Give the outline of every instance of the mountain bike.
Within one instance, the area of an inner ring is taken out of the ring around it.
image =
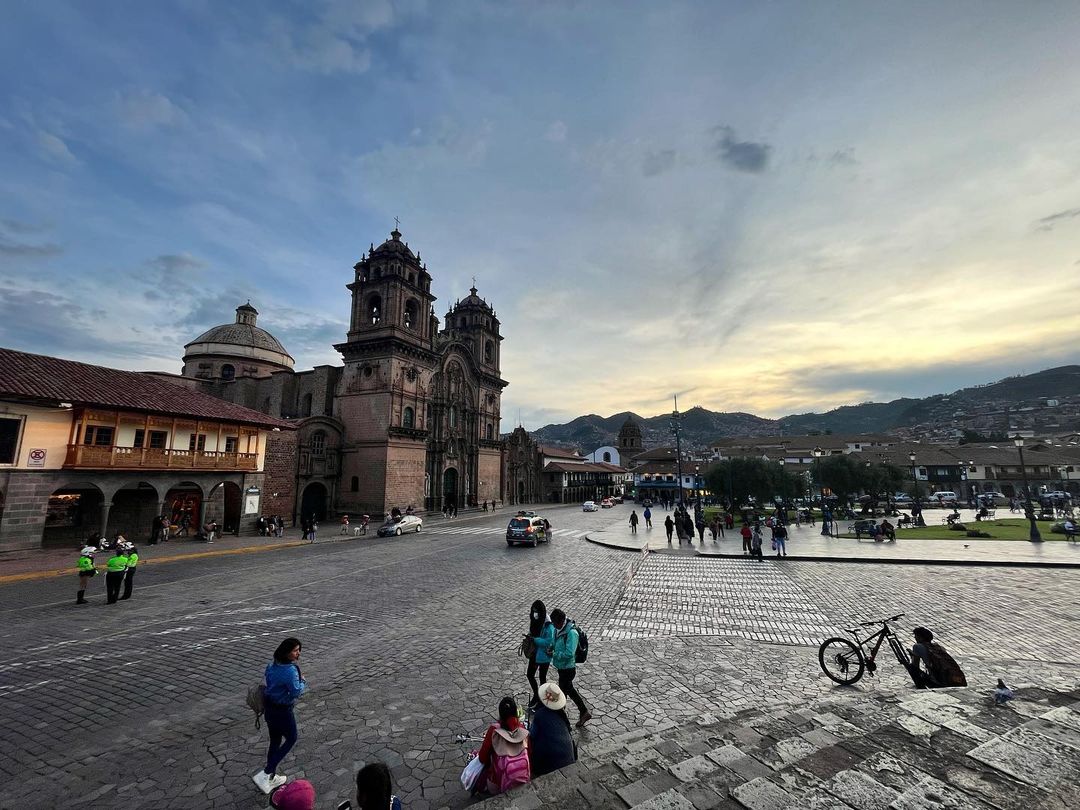
[[[908,653],[889,624],[903,618],[903,613],[891,617],[860,623],[856,628],[844,630],[854,636],[854,642],[846,638],[835,637],[826,640],[819,647],[819,663],[825,674],[837,683],[848,685],[855,683],[866,673],[875,674],[877,666],[876,658],[882,646],[886,641],[899,663],[908,669],[911,663]],[[882,624],[881,629],[864,639],[860,639],[861,628],[873,627]]]

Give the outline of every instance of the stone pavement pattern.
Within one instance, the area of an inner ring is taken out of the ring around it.
[[[484,803],[485,810],[551,808],[674,810],[821,808],[825,810],[928,810],[941,807],[962,810],[1065,810],[1080,806],[1080,688],[1056,690],[1031,686],[1017,689],[1014,701],[996,707],[988,690],[969,689],[835,696],[796,710],[752,710],[727,719],[707,715],[685,723],[669,723],[652,730],[637,730],[583,747],[577,763]]]
[[[465,806],[469,801],[457,782],[466,750],[454,737],[482,732],[503,693],[527,698],[524,663],[515,651],[532,599],[567,608],[596,640],[578,683],[597,716],[578,737],[586,750],[622,735],[750,709],[793,707],[837,692],[816,666],[817,631],[845,626],[865,598],[916,606],[908,626],[950,615],[946,645],[981,655],[963,662],[974,683],[1080,676],[1075,646],[1080,573],[995,569],[992,584],[998,613],[968,636],[963,622],[977,613],[991,586],[984,571],[957,568],[942,585],[940,570],[823,564],[818,578],[783,563],[629,556],[575,539],[612,518],[551,509],[555,541],[536,549],[505,547],[505,515],[439,527],[416,536],[307,546],[260,554],[164,564],[139,571],[134,601],[106,607],[98,589],[85,609],[73,606],[74,578],[0,586],[0,640],[8,653],[0,667],[0,709],[10,721],[0,727],[0,773],[7,777],[5,799],[18,807],[263,808],[267,803],[249,782],[265,752],[265,732],[256,731],[242,698],[282,636],[297,635],[304,641],[303,667],[312,689],[298,709],[301,739],[282,767],[288,775],[313,779],[323,806],[348,797],[355,769],[368,760],[386,760],[409,810]],[[669,627],[650,626],[638,588],[664,587],[664,608],[680,620]],[[848,691],[858,695],[903,687],[905,674],[883,665],[877,681],[867,679]],[[755,639],[769,620],[777,625],[772,644]],[[639,569],[628,590],[627,567]],[[1016,661],[1018,649],[1035,660]]]

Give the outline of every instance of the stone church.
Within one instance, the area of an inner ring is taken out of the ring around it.
[[[396,228],[380,246],[371,248],[352,269],[350,325],[344,341],[335,345],[345,364],[295,372],[291,355],[271,334],[257,325],[258,312],[248,303],[237,308],[236,323],[216,326],[186,345],[181,382],[272,415],[297,420],[299,431],[281,435],[268,450],[266,511],[299,520],[314,515],[321,520],[334,513],[382,515],[394,507],[439,510],[450,503],[461,507],[502,498],[502,459],[499,433],[501,394],[507,382],[500,377],[501,325],[492,307],[478,296],[476,287],[449,309],[441,325],[435,313],[432,276]]]

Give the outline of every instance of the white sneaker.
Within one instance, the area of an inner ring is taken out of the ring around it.
[[[270,778],[269,784],[271,792],[279,787],[283,786],[287,781],[287,777],[284,775],[279,773]]]
[[[269,794],[272,790],[271,783],[271,778],[269,774],[266,774],[264,770],[260,769],[252,778],[257,787],[265,794]]]

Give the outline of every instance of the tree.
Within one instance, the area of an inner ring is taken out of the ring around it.
[[[766,459],[747,457],[737,457],[719,462],[706,469],[705,478],[709,490],[729,503],[733,497],[735,509],[745,504],[752,498],[759,503],[771,503],[773,498],[777,496],[787,499],[801,495],[805,489],[805,481],[801,475],[787,471],[777,463]]]

